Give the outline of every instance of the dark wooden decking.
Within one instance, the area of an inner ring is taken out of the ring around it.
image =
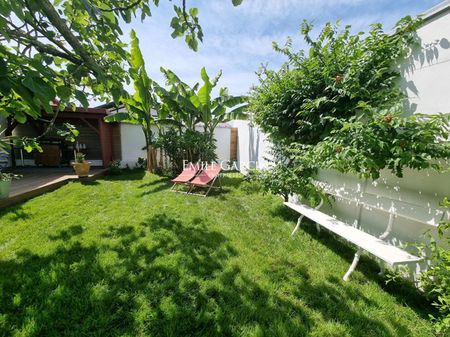
[[[23,176],[18,180],[14,180],[12,183],[10,195],[8,198],[0,200],[0,209],[4,208],[40,195],[58,188],[70,181],[79,179],[74,173],[72,168],[19,168],[13,172]],[[92,168],[90,176],[82,179],[86,180],[93,180],[104,173],[106,169],[98,168]]]

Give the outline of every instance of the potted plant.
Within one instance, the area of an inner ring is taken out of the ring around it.
[[[91,163],[85,160],[85,154],[81,153],[82,152],[77,152],[75,156],[75,161],[73,165],[75,172],[78,176],[79,177],[87,177],[89,174]]]
[[[4,199],[8,197],[10,192],[11,184],[12,180],[14,179],[18,179],[21,177],[18,175],[16,175],[12,173],[8,173],[0,172],[0,199]]]

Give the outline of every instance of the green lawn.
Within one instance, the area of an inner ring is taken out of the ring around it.
[[[384,285],[384,281],[376,276],[376,264],[364,258],[347,284],[341,280],[355,252],[326,233],[316,234],[312,225],[307,225],[292,239],[290,235],[297,217],[283,206],[280,198],[253,193],[243,188],[239,177],[228,176],[224,180],[225,192],[206,198],[169,193],[167,179],[137,171],[117,177],[105,178],[92,183],[73,183],[0,213],[0,336],[319,336],[430,336],[431,324],[427,321],[428,307],[422,298],[406,285]]]

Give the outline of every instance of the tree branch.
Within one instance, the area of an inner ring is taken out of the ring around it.
[[[33,45],[39,52],[44,53],[63,58],[73,63],[78,65],[82,64],[82,60],[78,59],[71,54],[64,53],[57,49],[38,40],[25,32],[21,30],[12,30],[8,29],[8,33],[13,37],[25,41],[29,44]]]
[[[100,10],[101,11],[106,12],[110,12],[126,10],[132,9],[132,8],[137,6],[142,3],[142,0],[138,0],[126,6],[121,7],[117,7],[109,9],[103,9],[99,8]]]
[[[48,19],[59,32],[63,36],[67,42],[73,49],[75,53],[79,54],[79,55],[85,63],[87,67],[91,69],[96,75],[101,75],[104,71],[89,54],[81,43],[75,35],[71,31],[67,26],[64,20],[63,21],[54,7],[49,0],[39,0],[38,2],[40,7],[47,17]]]

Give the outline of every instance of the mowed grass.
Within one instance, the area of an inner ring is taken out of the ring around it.
[[[51,193],[41,196],[0,213],[0,336],[310,336],[431,336],[431,325],[427,320],[428,306],[416,292],[405,285],[385,285],[384,280],[377,277],[377,266],[367,258],[363,259],[348,283],[341,281],[355,251],[326,233],[317,235],[312,224],[308,224],[291,239],[290,234],[297,217],[283,206],[281,198],[248,192],[243,186],[239,177],[228,176],[223,179],[225,190],[206,198],[170,193],[167,179],[139,171],[133,171],[121,176],[100,179],[92,183],[71,183]]]

